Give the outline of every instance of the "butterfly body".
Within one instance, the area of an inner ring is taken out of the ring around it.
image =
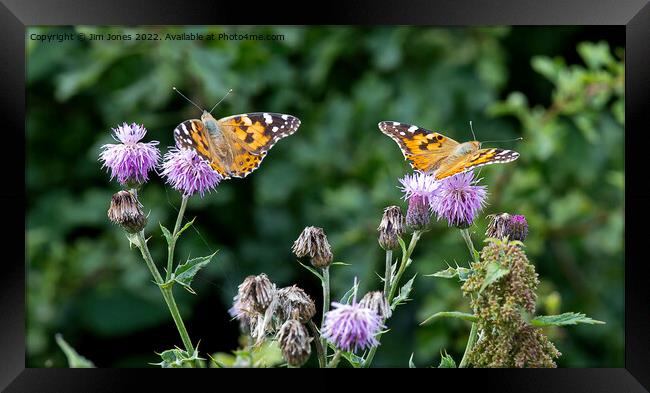
[[[174,136],[177,147],[192,149],[209,162],[212,168],[225,178],[236,177],[245,177],[257,169],[270,148],[279,140],[294,133],[300,125],[300,120],[292,115],[269,113],[264,112],[241,114],[227,117],[217,120],[209,112],[204,111],[200,119],[192,119],[184,121],[175,128]]]
[[[483,149],[479,141],[471,141],[460,143],[439,133],[427,130],[413,125],[391,121],[384,121],[379,123],[380,130],[397,142],[405,158],[415,170],[427,173],[433,173],[437,181],[481,166],[497,163],[504,163],[516,160],[519,156],[519,153],[509,150],[493,148]]]

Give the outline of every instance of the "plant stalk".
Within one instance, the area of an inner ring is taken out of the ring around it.
[[[176,241],[177,241],[178,232],[180,228],[189,197],[185,195],[183,195],[177,218],[174,229],[172,233],[172,238],[168,247],[168,257],[167,264],[166,281],[170,281],[173,267],[173,259]]]
[[[467,366],[468,358],[471,351],[477,339],[478,327],[476,322],[472,322],[470,333],[466,346],[463,357],[459,365],[459,368],[463,368]],[[473,261],[477,263],[480,262],[476,252],[468,229],[460,229],[461,234],[468,248],[471,255]]]
[[[323,304],[321,325],[321,329],[324,324],[325,316],[329,310],[330,304],[330,281],[329,266],[327,266],[322,269]],[[325,359],[327,359],[328,348],[325,339],[321,337],[320,341],[322,346]]]

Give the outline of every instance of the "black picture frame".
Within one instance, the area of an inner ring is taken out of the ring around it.
[[[650,217],[644,203],[650,201],[650,192],[644,188],[646,167],[641,160],[644,155],[650,117],[650,0],[572,0],[424,1],[349,1],[293,4],[207,1],[151,1],[97,0],[78,2],[71,0],[46,1],[2,0],[0,7],[0,47],[2,51],[1,105],[5,147],[2,189],[0,193],[5,219],[2,239],[5,247],[0,276],[0,388],[15,391],[63,392],[72,391],[118,391],[135,389],[134,378],[144,382],[151,391],[157,384],[169,388],[175,383],[186,383],[190,376],[168,377],[160,372],[102,369],[25,369],[25,238],[21,234],[20,206],[25,206],[25,171],[15,170],[21,160],[27,165],[24,149],[19,142],[25,139],[25,32],[28,25],[177,25],[208,24],[251,25],[356,24],[483,25],[617,25],[625,28],[626,36],[626,169],[625,206],[632,214],[625,215],[625,368],[604,369],[511,370],[465,371],[481,375],[471,379],[455,373],[450,380],[483,387],[490,385],[506,391],[564,392],[643,392],[650,388],[650,312],[650,290],[642,271],[644,265],[642,236],[648,232],[643,226]],[[441,371],[433,374],[415,371],[413,376],[428,381],[447,379]],[[225,375],[199,373],[196,378],[211,381],[213,390]],[[255,380],[261,383],[275,377],[266,376]]]

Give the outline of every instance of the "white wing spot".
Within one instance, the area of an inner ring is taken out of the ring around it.
[[[287,120],[288,119],[288,115],[284,114],[286,115],[282,115],[281,117],[283,120]]]
[[[251,120],[248,116],[243,116],[242,119],[245,125],[249,126],[252,125],[252,121]]]
[[[403,136],[405,136],[405,132],[401,131],[399,134]]]
[[[412,126],[410,127],[409,127],[408,131],[410,132],[414,132],[419,128],[416,126]]]
[[[266,123],[267,124],[271,124],[273,123],[273,119],[272,118],[268,113],[264,113],[263,116]]]
[[[280,129],[277,127],[273,127],[272,130],[274,132],[276,132]]]
[[[398,122],[393,122],[393,126],[398,126],[401,124]]]

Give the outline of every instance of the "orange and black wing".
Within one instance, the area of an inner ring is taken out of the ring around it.
[[[174,130],[174,137],[176,145],[179,149],[193,149],[210,164],[212,168],[225,178],[229,178],[229,173],[217,159],[213,155],[210,148],[209,134],[206,127],[201,120],[195,119],[190,119],[179,124]]]

